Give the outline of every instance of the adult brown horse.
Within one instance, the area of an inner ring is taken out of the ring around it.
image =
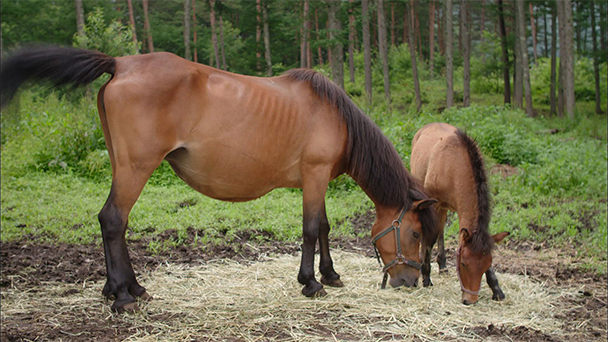
[[[490,236],[488,229],[491,213],[491,200],[482,156],[476,143],[465,133],[453,126],[443,123],[433,123],[427,125],[418,131],[413,139],[410,165],[412,173],[423,182],[425,190],[429,195],[437,199],[439,227],[437,260],[440,272],[446,271],[446,263],[443,232],[448,210],[458,213],[460,231],[459,236],[459,246],[457,254],[457,274],[459,278],[462,292],[462,302],[467,305],[477,302],[483,273],[493,293],[493,299],[500,300],[506,298],[499,286],[498,281],[492,268],[492,251],[494,244],[505,238],[510,233],[504,232]],[[423,258],[422,273],[424,286],[431,285],[430,276],[430,256],[432,245],[422,245]]]
[[[125,238],[128,216],[147,180],[163,159],[168,160],[178,176],[197,191],[216,199],[235,202],[257,199],[277,187],[303,188],[303,236],[302,255],[298,281],[304,285],[302,293],[309,297],[326,294],[314,275],[315,244],[319,240],[321,283],[331,286],[343,286],[330,256],[328,239],[329,227],[325,206],[325,194],[329,181],[346,172],[357,182],[376,205],[376,218],[371,234],[376,235],[389,228],[403,226],[399,234],[387,234],[376,242],[393,286],[416,286],[420,267],[419,248],[421,239],[431,244],[437,237],[434,201],[426,196],[421,185],[407,171],[393,146],[380,130],[348,97],[345,92],[321,74],[311,70],[297,69],[278,77],[261,78],[238,75],[191,62],[169,53],[160,53],[114,58],[98,52],[56,47],[39,47],[21,50],[12,55],[2,66],[2,95],[10,98],[22,82],[30,78],[51,80],[55,84],[83,85],[106,73],[113,75],[98,93],[98,109],[112,168],[112,186],[107,201],[99,214],[107,268],[107,280],[102,294],[116,299],[112,306],[116,311],[137,310],[136,297],[150,298],[144,288],[138,284],[130,261]]]

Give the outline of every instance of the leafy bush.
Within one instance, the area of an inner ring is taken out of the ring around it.
[[[90,49],[99,51],[115,57],[128,55],[132,55],[138,53],[139,48],[138,44],[133,41],[133,35],[130,27],[122,25],[119,21],[112,21],[107,27],[104,20],[104,14],[102,9],[98,7],[93,11],[87,17],[84,29],[85,34],[82,36],[75,34],[74,39],[74,46],[85,49]]]

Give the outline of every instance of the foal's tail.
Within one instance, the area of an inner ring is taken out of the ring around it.
[[[63,47],[43,46],[35,46],[18,50],[11,54],[3,60],[0,73],[1,79],[1,94],[2,106],[6,105],[12,98],[22,83],[30,79],[50,81],[53,86],[68,85],[75,87],[86,85],[92,82],[106,72],[113,75],[115,71],[116,61],[113,57],[94,51]]]

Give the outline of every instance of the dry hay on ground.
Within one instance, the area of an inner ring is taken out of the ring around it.
[[[426,288],[379,290],[381,275],[376,260],[358,254],[335,251],[334,263],[346,286],[342,288],[327,288],[328,297],[309,299],[300,294],[301,287],[295,279],[299,265],[299,257],[287,255],[272,256],[261,262],[239,263],[225,259],[196,266],[165,264],[139,277],[142,283],[154,297],[153,301],[141,303],[142,313],[117,315],[109,312],[109,304],[102,301],[100,293],[103,282],[68,285],[60,283],[46,283],[39,287],[25,291],[10,289],[2,292],[2,334],[17,337],[20,324],[27,322],[32,327],[40,326],[40,336],[29,335],[29,339],[52,340],[104,340],[123,339],[127,341],[237,341],[276,340],[319,341],[336,340],[369,341],[387,340],[450,341],[508,340],[549,341],[588,340],[595,338],[606,340],[605,330],[594,337],[577,335],[587,322],[570,321],[560,303],[580,296],[577,288],[559,288],[536,282],[525,276],[510,274],[497,274],[507,298],[502,302],[491,301],[491,292],[484,282],[479,303],[470,307],[460,304],[460,289],[452,269],[449,275],[433,274],[434,287]]]

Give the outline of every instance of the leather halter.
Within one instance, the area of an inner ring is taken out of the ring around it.
[[[398,219],[394,220],[390,226],[379,233],[372,238],[372,242],[376,256],[381,267],[382,265],[379,253],[376,244],[377,241],[392,231],[396,232],[395,233],[396,249],[397,251],[396,258],[392,261],[383,266],[382,272],[384,273],[381,289],[385,289],[388,277],[388,273],[389,269],[397,265],[403,264],[421,270],[421,264],[417,262],[410,260],[406,259],[404,255],[401,253],[400,234],[400,228],[401,222],[406,212],[406,208],[404,208],[401,213]]]
[[[481,285],[482,281],[480,279],[479,289],[476,291],[472,291],[465,288],[461,279],[460,264],[460,258],[461,254],[462,246],[459,246],[459,247],[456,254],[456,263],[457,275],[460,283],[461,289],[462,291],[471,295],[478,296],[481,289]]]

